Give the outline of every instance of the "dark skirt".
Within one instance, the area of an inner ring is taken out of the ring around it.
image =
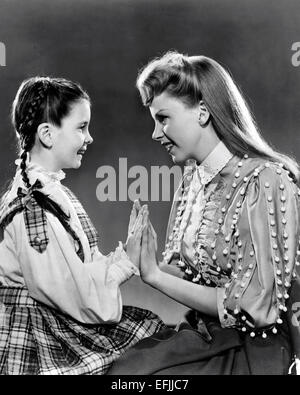
[[[222,375],[283,375],[287,374],[291,362],[292,354],[287,327],[284,323],[277,334],[270,335],[266,338],[258,337],[253,338],[233,328],[222,328],[216,320],[205,317],[205,330],[196,330],[188,323],[182,323],[177,330],[170,328],[162,330],[154,335],[139,342],[118,359],[107,373],[111,375]]]
[[[121,321],[115,324],[88,325],[80,323],[65,315],[31,298],[25,288],[0,287],[0,375],[57,375],[61,374],[72,375],[95,374],[105,374],[113,362],[123,353],[142,339],[152,335],[165,327],[162,321],[150,311],[134,307],[124,306]]]

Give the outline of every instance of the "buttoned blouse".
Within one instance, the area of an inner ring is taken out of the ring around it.
[[[30,296],[43,303],[71,316],[80,322],[89,323],[115,322],[120,320],[122,313],[122,299],[119,286],[134,274],[138,274],[138,270],[128,257],[120,242],[115,251],[106,256],[100,252],[97,245],[91,246],[73,204],[61,183],[65,175],[62,171],[57,173],[48,172],[40,166],[30,162],[27,166],[27,173],[32,186],[38,179],[43,185],[41,192],[46,195],[60,207],[69,218],[69,225],[79,240],[83,250],[84,263],[76,253],[76,241],[66,230],[58,218],[49,212],[45,211],[47,236],[49,240],[46,248],[40,251],[32,246],[29,241],[29,234],[30,230],[25,224],[23,212],[16,213],[10,223],[5,227],[0,245],[0,282],[3,286],[20,287],[28,288]],[[23,182],[20,169],[18,168],[10,190],[4,198],[0,211],[0,218],[7,205],[16,198],[19,187],[26,190]],[[24,196],[25,205],[28,197]]]
[[[217,288],[217,301],[220,321],[223,327],[235,327],[254,336],[258,332],[265,338],[267,329],[277,332],[278,325],[282,323],[282,312],[286,312],[286,304],[292,279],[298,274],[300,257],[300,247],[299,190],[282,165],[259,158],[240,158],[231,154],[221,141],[208,157],[198,167],[195,162],[187,166],[181,184],[175,194],[167,231],[166,248],[163,254],[165,263],[179,266],[185,279],[200,284]]]

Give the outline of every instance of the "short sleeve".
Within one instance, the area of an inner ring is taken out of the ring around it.
[[[236,326],[244,331],[249,330],[253,332],[257,329],[262,330],[270,328],[276,333],[276,326],[282,324],[282,313],[288,311],[286,306],[289,296],[291,283],[295,270],[296,261],[299,256],[299,200],[297,187],[292,181],[285,170],[281,166],[266,164],[261,170],[257,169],[249,179],[239,217],[231,249],[231,253],[234,263],[230,281],[226,285],[218,294],[218,308],[221,322],[223,326]]]

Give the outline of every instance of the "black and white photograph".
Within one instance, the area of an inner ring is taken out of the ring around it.
[[[107,391],[190,392],[200,381],[199,376],[218,375],[300,375],[300,0],[0,0],[0,375],[101,375]]]

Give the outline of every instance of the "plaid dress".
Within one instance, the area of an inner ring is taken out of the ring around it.
[[[151,336],[165,326],[158,316],[147,310],[130,306],[124,306],[120,322],[107,324],[84,324],[32,298],[25,287],[8,287],[0,284],[0,375],[66,375],[105,374],[113,362],[123,353],[143,338]],[[32,198],[27,201],[28,193],[18,189],[18,195],[2,216],[1,226],[3,235],[3,227],[12,220],[16,213],[23,211],[25,223],[30,245],[40,251],[46,249],[48,242],[46,228],[45,212],[36,203]],[[71,199],[88,240],[91,250],[97,246],[98,234],[87,214],[78,200],[69,189],[63,187],[64,191]],[[77,255],[84,261],[83,250],[79,245]],[[80,242],[75,233],[69,229],[75,240]]]

